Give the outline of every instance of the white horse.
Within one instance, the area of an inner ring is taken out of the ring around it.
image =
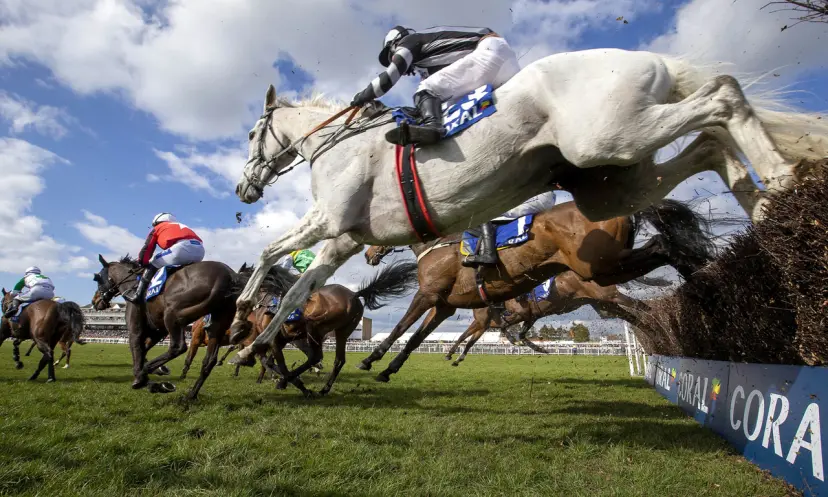
[[[703,170],[716,170],[735,191],[751,180],[736,153],[744,154],[769,190],[786,187],[793,181],[800,159],[822,159],[828,149],[828,123],[810,114],[774,111],[765,103],[749,105],[737,80],[729,76],[710,76],[705,69],[678,58],[646,52],[600,49],[552,55],[531,63],[494,93],[497,112],[452,138],[416,151],[420,178],[435,225],[444,234],[457,232],[495,217],[538,193],[560,188],[571,192],[580,210],[592,221],[627,215],[661,199],[681,181]],[[325,241],[318,256],[285,297],[271,324],[251,345],[241,351],[233,362],[244,362],[251,353],[271,345],[286,317],[364,245],[405,245],[417,242],[404,210],[394,168],[395,147],[383,139],[392,123],[344,138],[319,156],[328,139],[317,134],[295,146],[290,145],[331,114],[332,108],[316,103],[293,104],[277,98],[271,85],[264,101],[264,114],[250,132],[249,158],[235,193],[248,204],[261,198],[264,188],[298,156],[312,158],[312,207],[296,226],[266,247],[254,273],[237,302],[234,336],[244,335],[244,324],[267,270],[284,254]],[[693,131],[703,132],[674,159],[655,165],[656,150]],[[760,213],[756,197],[737,191],[737,197],[756,220]]]

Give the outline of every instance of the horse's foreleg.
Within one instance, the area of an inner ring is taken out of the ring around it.
[[[184,362],[184,364],[180,378],[181,379],[185,379],[193,361],[196,355],[201,344],[201,337],[197,337],[193,336],[191,339]]]
[[[35,343],[34,340],[29,349],[24,355],[27,357],[29,357],[34,348],[37,346],[36,341]]]
[[[456,309],[440,302],[437,304],[425,319],[417,331],[406,344],[405,348],[389,363],[388,367],[377,376],[376,380],[382,382],[389,382],[391,374],[397,373],[409,356],[440,323],[455,313]]]
[[[305,272],[284,296],[275,315],[262,334],[257,337],[254,342],[239,352],[229,363],[235,364],[246,362],[253,353],[266,351],[274,342],[288,316],[291,312],[305,303],[312,292],[319,289],[347,259],[361,250],[362,246],[347,234],[334,239],[327,240],[317,256]],[[234,325],[239,320],[238,309]],[[249,312],[244,315],[245,320]]]
[[[487,328],[484,326],[475,331],[471,336],[468,341],[462,353],[452,364],[452,366],[457,366],[464,361],[466,356],[476,343],[482,336],[485,332]]]
[[[299,376],[291,376],[291,372],[287,369],[286,361],[283,353],[283,349],[287,342],[283,335],[278,335],[276,341],[272,349],[277,369],[282,378],[279,384],[283,384],[289,381],[301,391],[305,397],[310,397],[314,394],[304,386],[304,384]]]
[[[249,335],[252,325],[247,319],[253,309],[255,297],[259,294],[259,290],[271,267],[282,257],[292,251],[311,247],[323,239],[338,235],[338,233],[330,233],[324,214],[315,205],[303,216],[298,225],[267,246],[261,254],[259,262],[244,289],[236,301],[236,312],[231,328],[231,344],[237,344]],[[236,364],[246,361],[251,354],[262,345],[272,343],[276,334],[266,334],[267,340],[259,340],[261,336],[252,344],[241,351],[231,363]],[[285,310],[286,304],[291,304],[290,298],[297,301],[295,290],[312,268],[330,263],[330,261],[320,261],[322,255],[321,251],[305,274],[289,292],[284,296],[280,310]],[[284,321],[285,314],[273,329],[278,330]],[[287,312],[293,311],[293,307],[286,306],[291,309]]]
[[[13,360],[15,364],[16,369],[21,369],[25,366],[20,360],[20,353],[19,348],[22,340],[15,338],[12,343],[13,347]],[[35,341],[34,345],[37,345]]]
[[[331,372],[325,385],[320,392],[321,395],[326,395],[331,389],[346,361],[346,355],[347,335],[342,337],[337,336],[336,341],[336,353],[333,367]]]
[[[484,312],[474,312],[474,321],[469,326],[461,335],[452,346],[445,358],[447,360],[451,360],[453,354],[466,339],[472,337],[481,330],[485,330],[490,320],[488,309],[484,309]],[[451,364],[452,366],[456,366],[464,359],[461,357]],[[468,350],[469,346],[466,346],[466,350]],[[462,355],[465,356],[465,350]]]
[[[458,338],[451,347],[445,356],[445,360],[451,360],[453,356],[457,349],[469,336],[472,332],[473,328],[477,327],[476,319]]]
[[[387,338],[373,350],[371,354],[360,362],[357,366],[358,368],[366,371],[371,369],[373,363],[381,359],[388,351],[394,343],[397,340],[427,311],[435,305],[435,300],[432,296],[423,294],[418,290],[401,321],[397,324]]]
[[[229,355],[231,353],[239,347],[234,345],[230,345],[224,354],[218,361],[217,366],[221,366]]]
[[[173,312],[167,312],[164,317],[164,325],[168,332],[170,340],[170,344],[168,350],[146,363],[142,370],[142,375],[145,377],[152,371],[163,365],[186,352],[187,346],[184,334],[184,330],[178,322]]]
[[[201,388],[213,369],[217,362],[219,348],[220,342],[232,318],[232,314],[228,312],[226,317],[220,316],[214,316],[213,321],[205,330],[208,337],[207,350],[199,377],[187,395],[187,400],[192,400],[196,399]]]

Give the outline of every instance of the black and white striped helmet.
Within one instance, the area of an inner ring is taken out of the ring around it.
[[[386,35],[383,43],[383,47],[379,55],[379,63],[386,67],[391,63],[390,57],[392,45],[406,36],[408,36],[413,30],[400,26],[394,26]]]

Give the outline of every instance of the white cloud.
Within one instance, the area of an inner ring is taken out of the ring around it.
[[[348,99],[364,86],[380,70],[376,58],[382,38],[393,21],[421,29],[434,25],[488,26],[515,41],[516,46],[528,48],[542,42],[556,49],[566,48],[568,40],[578,38],[587,26],[614,24],[616,15],[634,16],[638,9],[654,6],[651,0],[583,0],[546,2],[538,0],[486,0],[395,2],[372,0],[363,2],[284,0],[277,2],[227,2],[223,0],[186,0],[149,4],[142,0],[4,0],[0,5],[5,28],[0,32],[0,63],[12,64],[20,58],[41,63],[51,69],[55,80],[82,94],[105,92],[123,95],[133,105],[156,116],[162,129],[200,140],[237,136],[253,122],[268,82],[278,84],[282,78],[272,63],[285,53],[315,78],[316,89]]]
[[[22,140],[10,138],[0,138],[0,176],[3,180],[0,184],[0,264],[0,271],[4,272],[21,273],[28,266],[36,265],[45,271],[54,273],[72,272],[90,267],[91,262],[85,257],[78,254],[81,248],[61,243],[45,233],[45,225],[44,221],[29,213],[34,199],[45,189],[45,183],[40,174],[46,168],[53,165],[69,164],[66,160],[49,151]]]
[[[743,0],[726,2],[719,0],[693,0],[680,8],[676,16],[674,29],[652,41],[647,48],[656,51],[684,54],[704,61],[733,63],[738,71],[757,73],[772,71],[783,80],[793,79],[797,74],[817,68],[826,69],[826,60],[823,47],[826,40],[825,24],[815,23],[804,23],[782,31],[783,26],[792,24],[789,12],[783,11],[774,12],[772,7],[761,8],[768,4],[767,0]]]
[[[31,129],[43,135],[59,139],[67,134],[68,130],[65,124],[73,123],[74,119],[62,109],[45,105],[38,105],[19,96],[0,90],[0,117],[9,122],[10,126],[9,131],[16,134],[24,132]]]

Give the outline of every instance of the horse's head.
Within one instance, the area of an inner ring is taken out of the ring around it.
[[[93,305],[97,311],[107,309],[110,305],[111,299],[129,289],[135,285],[138,275],[142,269],[139,263],[126,256],[117,262],[107,262],[99,253],[99,260],[102,265],[102,269],[92,277],[97,284],[97,289],[93,298]]]
[[[383,257],[393,251],[394,246],[377,246],[375,245],[370,247],[366,250],[365,255],[366,263],[370,265],[375,266],[379,264]]]
[[[236,193],[240,200],[246,203],[254,203],[262,197],[264,188],[282,170],[289,166],[298,157],[298,152],[291,144],[291,139],[277,127],[274,118],[274,114],[279,108],[279,103],[274,86],[270,85],[266,94],[263,113],[249,133],[249,156],[241,177],[236,187]]]
[[[2,300],[2,305],[1,307],[4,314],[10,306],[13,300],[14,295],[13,292],[7,292],[3,286],[2,291],[3,295]]]

